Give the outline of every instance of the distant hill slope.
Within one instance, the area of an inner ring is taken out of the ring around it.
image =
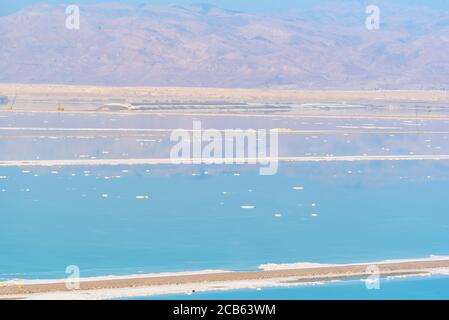
[[[272,16],[236,12],[205,5],[184,7],[176,6],[141,6],[137,7],[116,5],[81,6],[81,28],[78,32],[65,29],[65,7],[44,5],[29,7],[12,15],[0,17],[0,82],[49,83],[110,85],[245,87],[364,89],[449,89],[449,13],[426,8],[393,6],[385,2],[381,6],[381,30],[369,32],[365,27],[365,6],[359,1],[332,1],[327,6]]]

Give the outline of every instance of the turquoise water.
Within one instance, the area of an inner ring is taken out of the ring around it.
[[[434,277],[432,278],[413,278],[394,280],[381,280],[380,290],[368,290],[364,282],[358,281],[345,281],[331,284],[315,286],[306,286],[286,288],[276,288],[262,289],[261,291],[253,290],[246,290],[222,292],[198,293],[190,295],[177,295],[165,296],[157,298],[137,298],[137,300],[159,299],[176,300],[395,300],[399,299],[408,300],[449,300],[449,277]]]
[[[335,263],[364,262],[402,258],[417,258],[432,255],[449,255],[449,209],[447,168],[440,163],[411,162],[355,163],[295,164],[281,167],[278,175],[266,177],[259,176],[257,170],[240,167],[189,167],[151,166],[147,167],[25,168],[0,168],[0,197],[0,278],[60,278],[65,276],[66,265],[78,265],[83,276],[201,270],[206,269],[255,270],[260,264],[306,262]],[[252,210],[241,209],[245,205],[257,206]],[[135,196],[150,196],[145,200],[138,200]],[[293,190],[294,186],[303,186],[304,190]]]

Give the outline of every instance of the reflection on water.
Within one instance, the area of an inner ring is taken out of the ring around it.
[[[419,258],[431,255],[449,255],[449,204],[447,197],[449,182],[449,161],[373,161],[365,162],[282,163],[276,176],[259,176],[257,166],[163,165],[142,166],[36,167],[0,167],[0,279],[27,278],[62,278],[67,265],[79,265],[82,276],[117,275],[212,269],[256,270],[260,264],[307,262],[332,263],[368,262],[388,259]],[[12,160],[168,158],[172,144],[169,139],[171,129],[192,129],[193,121],[200,119],[203,129],[280,129],[279,156],[449,155],[449,118],[445,118],[446,110],[438,110],[439,119],[420,119],[418,115],[431,110],[424,106],[420,109],[406,109],[402,115],[391,117],[384,109],[334,106],[332,111],[346,117],[313,116],[305,111],[326,111],[328,106],[301,106],[304,115],[276,115],[228,116],[84,113],[21,113],[1,112],[0,121],[0,161]],[[249,299],[336,299],[443,298],[441,288],[448,285],[448,277],[383,282],[383,290],[373,293],[357,282],[346,282],[321,287],[276,289],[195,295],[188,298]],[[363,117],[365,113],[380,113],[377,118]],[[347,112],[359,112],[359,117],[350,117]]]
[[[7,113],[0,121],[0,160],[67,159],[112,159],[135,158],[168,158],[173,144],[169,138],[172,129],[192,129],[193,120],[201,120],[203,129],[212,128],[221,129],[268,129],[277,128],[281,129],[279,144],[280,156],[334,156],[357,155],[386,155],[449,154],[449,122],[444,120],[358,119],[340,119],[296,117],[236,117],[198,116],[121,115],[99,114],[68,114],[36,113],[26,114]]]

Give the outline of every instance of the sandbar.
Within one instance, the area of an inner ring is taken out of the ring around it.
[[[66,280],[37,281],[10,281],[7,286],[0,286],[0,299],[108,299],[124,297],[147,296],[170,294],[241,289],[245,288],[276,287],[302,285],[309,283],[315,284],[325,281],[332,281],[348,279],[361,279],[374,276],[384,277],[445,275],[449,274],[449,257],[434,257],[427,259],[405,260],[395,260],[371,263],[332,265],[303,264],[291,265],[292,270],[284,267],[277,269],[275,267],[260,271],[237,272],[217,271],[210,271],[178,274],[148,275],[138,275],[81,279],[79,290],[67,290]],[[373,274],[373,270],[377,270],[378,274]]]

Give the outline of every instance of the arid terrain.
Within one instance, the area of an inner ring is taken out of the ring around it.
[[[370,31],[365,27],[366,5],[359,1],[328,1],[318,7],[270,14],[238,12],[207,5],[177,6],[138,6],[111,4],[81,6],[81,25],[79,30],[69,30],[65,27],[66,5],[39,5],[28,7],[10,15],[0,17],[0,82],[17,83],[51,83],[138,86],[162,86],[329,89],[449,89],[449,67],[449,15],[447,11],[410,5],[396,5],[388,1],[376,1],[381,11],[380,30]]]
[[[303,115],[350,116],[354,115],[372,117],[408,116],[430,118],[437,116],[447,116],[449,101],[449,91],[424,91],[420,90],[368,91],[282,90],[207,88],[167,87],[115,87],[93,86],[43,85],[31,84],[0,84],[0,95],[5,96],[8,100],[0,106],[0,111],[27,111],[114,112],[139,112],[144,111],[156,113],[175,112],[179,114],[195,112],[214,113],[220,115],[237,115],[241,113],[262,114],[290,114]]]

